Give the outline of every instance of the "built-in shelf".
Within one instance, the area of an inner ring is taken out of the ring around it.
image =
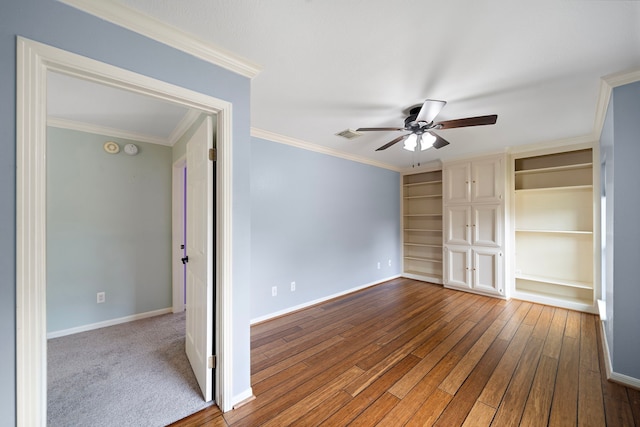
[[[516,175],[525,174],[546,173],[558,171],[567,171],[571,170],[578,169],[592,168],[592,162],[588,163],[583,163],[573,164],[551,167],[540,168],[530,169],[526,169],[516,170],[515,173]]]
[[[537,192],[545,192],[564,191],[568,190],[572,191],[581,190],[581,189],[586,190],[592,190],[594,186],[590,185],[575,185],[571,186],[559,186],[551,187],[535,188],[531,188],[515,189],[516,193]]]
[[[554,305],[576,310],[591,312],[593,312],[593,301],[589,298],[582,298],[571,296],[558,295],[554,293],[548,293],[538,290],[534,291],[520,290],[516,289],[515,297],[549,305]]]
[[[413,243],[409,242],[405,242],[404,245],[407,246],[425,247],[434,248],[442,248],[442,245],[431,244]]]
[[[403,175],[403,210],[402,214],[403,222],[403,273],[413,278],[442,284],[442,174],[439,170],[407,175]]]
[[[543,233],[566,234],[580,234],[591,235],[594,233],[591,231],[567,230],[546,230],[524,229],[516,229],[515,231],[518,233]]]
[[[441,184],[442,182],[442,180],[432,180],[434,181],[422,182],[410,183],[404,184],[404,187],[410,187],[428,185],[437,184]]]
[[[571,287],[583,289],[593,289],[593,285],[591,283],[555,278],[545,277],[533,275],[521,274],[516,274],[516,279],[521,279],[536,282],[547,283],[556,285],[561,286]]]
[[[405,201],[406,200],[413,199],[422,199],[437,198],[441,198],[442,196],[442,194],[434,194],[432,195],[414,196],[404,196]]]
[[[515,260],[514,297],[586,311],[593,311],[595,306],[594,271],[594,206],[592,149],[573,150],[515,159],[514,172],[514,226]]]
[[[443,262],[442,259],[429,258],[425,257],[405,256],[404,258],[409,260],[420,261],[436,263],[441,263]]]

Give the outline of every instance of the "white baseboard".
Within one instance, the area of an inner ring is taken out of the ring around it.
[[[232,403],[232,409],[236,409],[251,401],[255,399],[255,397],[252,391],[253,390],[250,386],[248,389],[241,393],[235,396],[234,397]]]
[[[78,333],[115,325],[165,314],[173,312],[170,306],[169,308],[161,309],[137,314],[109,320],[85,325],[77,327],[47,333],[47,339],[55,338]]]
[[[252,325],[303,309],[329,300],[345,295],[391,280],[398,278],[403,276],[399,274],[390,277],[356,287],[334,294],[314,300],[298,305],[291,307],[253,319],[249,322]]]
[[[615,382],[621,385],[640,390],[640,379],[639,379],[615,372],[612,367],[612,363],[610,357],[609,348],[606,336],[606,333],[603,321],[600,321],[601,332],[602,338],[602,343],[604,355],[604,362],[605,366],[606,376],[609,381]]]

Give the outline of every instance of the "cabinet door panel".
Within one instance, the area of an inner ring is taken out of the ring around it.
[[[443,184],[443,196],[445,204],[452,203],[468,203],[470,200],[470,192],[469,188],[470,182],[470,163],[463,163],[463,164],[447,166],[444,171]]]
[[[499,202],[502,198],[502,187],[504,182],[501,159],[491,159],[487,160],[473,161],[471,172],[471,202]]]
[[[502,239],[501,231],[502,227],[501,205],[477,205],[473,207],[472,216],[472,244],[476,245],[494,247],[500,247]]]
[[[470,207],[466,206],[448,206],[445,210],[445,237],[444,235],[445,244],[458,245],[471,245],[470,234]]]
[[[502,284],[502,252],[489,249],[473,249],[473,288],[481,291],[503,295],[504,292]]]
[[[471,288],[470,275],[470,250],[465,248],[449,247],[445,248],[446,264],[445,284],[448,285],[459,287]]]

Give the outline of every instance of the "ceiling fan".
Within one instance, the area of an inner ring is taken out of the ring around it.
[[[392,128],[388,127],[376,128],[358,128],[357,132],[366,131],[404,131],[409,133],[398,137],[377,149],[376,151],[384,150],[405,139],[404,148],[410,151],[423,150],[433,147],[437,149],[442,148],[450,143],[432,131],[437,130],[441,130],[454,128],[496,124],[497,119],[497,115],[489,115],[450,120],[439,122],[434,122],[434,120],[446,104],[446,101],[434,100],[427,99],[422,105],[411,108],[409,115],[405,120],[405,126],[402,128]]]

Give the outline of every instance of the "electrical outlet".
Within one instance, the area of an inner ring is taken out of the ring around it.
[[[105,293],[106,292],[98,292],[97,295],[97,303],[104,303],[106,298]]]
[[[388,262],[388,266],[391,267],[392,263],[391,259],[389,259]]]
[[[273,297],[277,296],[277,286],[273,286],[272,289],[272,296],[275,296]]]
[[[377,269],[380,269],[381,267],[381,263],[379,262],[377,262]]]
[[[291,290],[292,292],[296,290],[296,282],[294,281],[292,282],[291,283]]]

